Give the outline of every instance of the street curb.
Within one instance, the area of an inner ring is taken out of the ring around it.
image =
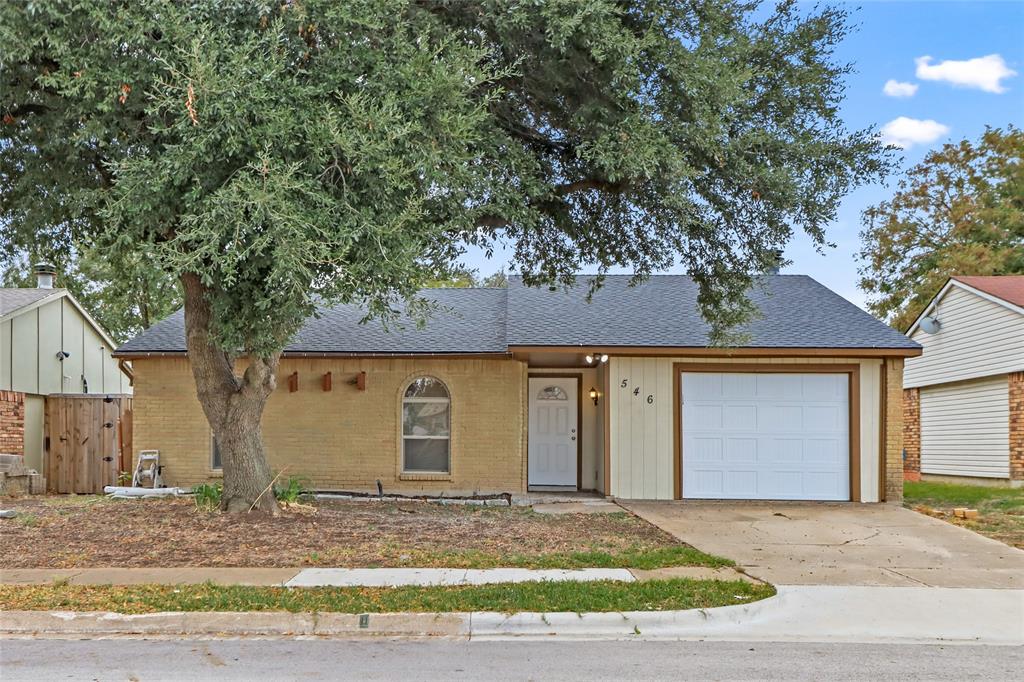
[[[1024,645],[1024,634],[1018,625],[1024,621],[1024,591],[931,588],[778,586],[778,595],[754,603],[692,610],[591,613],[397,613],[369,614],[261,612],[178,612],[132,615],[99,612],[13,611],[0,612],[0,637],[98,638],[124,636],[198,638],[228,637],[445,638],[492,640],[517,639],[621,640],[626,639],[735,641]]]
[[[167,612],[131,615],[107,612],[7,611],[0,614],[0,635],[99,636],[213,636],[230,637],[253,636],[288,637],[470,637],[470,613],[392,613],[370,614],[262,612]]]

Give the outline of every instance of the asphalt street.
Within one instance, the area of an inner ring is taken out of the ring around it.
[[[951,645],[688,642],[459,641],[445,640],[413,641],[273,640],[152,640],[130,639],[82,640],[0,640],[0,677],[4,682],[78,680],[149,682],[167,680],[372,680],[687,680],[935,680],[1017,680],[1024,667],[1024,652],[1020,647]]]

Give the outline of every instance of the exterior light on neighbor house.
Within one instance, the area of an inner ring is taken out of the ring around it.
[[[585,355],[585,360],[587,364],[592,364],[594,359],[593,355],[589,354]]]
[[[593,400],[595,407],[598,403],[599,399],[599,394],[596,388],[592,387],[589,390],[589,397]]]
[[[609,356],[606,354],[601,354],[594,352],[588,353],[585,357],[585,361],[587,365],[593,364],[596,362],[604,363],[608,362]]]
[[[602,354],[600,357],[600,361],[603,363],[607,363],[610,357],[606,354]]]
[[[925,316],[921,320],[919,325],[922,331],[928,334],[936,334],[941,328],[941,324],[939,320],[933,316]]]

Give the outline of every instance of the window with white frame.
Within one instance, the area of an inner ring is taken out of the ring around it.
[[[402,413],[403,471],[411,473],[450,473],[450,395],[444,383],[434,377],[424,376],[417,378],[410,383],[403,396]]]

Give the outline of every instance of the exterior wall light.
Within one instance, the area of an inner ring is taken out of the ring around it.
[[[600,361],[603,363],[607,363],[610,357],[606,354],[602,354],[600,357]]]
[[[592,387],[589,390],[589,396],[593,401],[594,405],[597,406],[599,399],[599,394],[596,388]]]

